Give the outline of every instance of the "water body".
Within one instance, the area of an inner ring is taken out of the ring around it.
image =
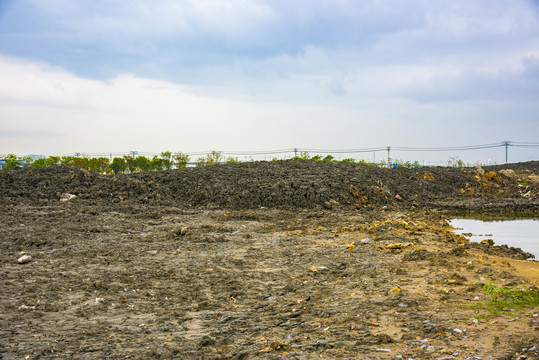
[[[525,251],[535,255],[535,260],[539,260],[539,219],[523,219],[488,221],[472,219],[453,219],[450,222],[453,227],[458,228],[455,232],[459,234],[472,233],[473,237],[467,239],[479,242],[485,239],[492,239],[496,245],[501,245],[505,244],[512,247],[518,247]]]

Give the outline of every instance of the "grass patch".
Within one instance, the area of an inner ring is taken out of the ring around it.
[[[536,288],[523,289],[507,288],[500,287],[489,281],[483,287],[483,293],[490,295],[490,301],[481,301],[466,307],[477,309],[484,309],[490,314],[486,317],[490,318],[514,311],[517,311],[523,308],[539,306],[539,290]]]

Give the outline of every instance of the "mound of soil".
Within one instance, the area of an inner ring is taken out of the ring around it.
[[[158,203],[189,208],[217,208],[254,209],[262,207],[284,209],[303,209],[344,207],[357,208],[368,206],[426,206],[447,209],[460,209],[464,206],[489,206],[493,203],[514,204],[517,210],[530,210],[536,206],[538,195],[537,186],[527,190],[528,196],[524,198],[522,188],[514,178],[498,175],[488,178],[478,175],[476,169],[464,169],[433,167],[414,169],[401,168],[389,169],[356,164],[304,161],[279,161],[275,162],[258,162],[190,168],[167,171],[138,173],[115,176],[104,176],[76,168],[62,167],[42,169],[24,169],[0,172],[0,192],[4,195],[0,201],[14,203],[44,203],[48,201],[56,201],[65,193],[73,194],[82,200],[113,202]]]

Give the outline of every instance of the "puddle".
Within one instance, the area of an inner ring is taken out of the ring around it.
[[[492,239],[496,245],[501,245],[505,244],[512,247],[518,247],[525,251],[535,255],[535,260],[539,260],[539,219],[522,219],[489,221],[472,219],[451,219],[450,224],[457,229],[455,232],[461,234],[472,233],[473,237],[466,237],[472,241],[480,242],[485,239]]]

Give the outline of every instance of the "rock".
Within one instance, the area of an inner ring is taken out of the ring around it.
[[[539,175],[532,174],[528,176],[528,180],[532,183],[535,184],[539,183]]]
[[[330,200],[325,202],[324,203],[324,207],[329,210],[330,209],[332,209],[340,205],[340,203],[333,199]]]
[[[215,344],[216,340],[213,338],[207,335],[204,335],[200,341],[200,345],[201,347],[212,346]]]
[[[392,243],[385,245],[385,248],[388,249],[401,249],[409,247],[413,245],[412,243]]]
[[[463,330],[456,328],[452,330],[454,331],[453,332],[457,335],[461,335],[463,334]]]
[[[510,169],[502,169],[504,170],[500,170],[499,173],[509,178],[516,178],[517,176],[514,170]]]
[[[34,259],[29,255],[23,255],[18,259],[18,263],[21,264],[23,264],[31,262]]]
[[[477,165],[475,166],[477,174],[481,177],[483,177],[485,173],[485,171],[481,166]]]
[[[183,224],[180,224],[170,232],[170,235],[179,237],[180,236],[185,236],[187,232],[188,228]]]
[[[67,201],[71,200],[77,197],[76,195],[67,193],[65,193],[61,195],[60,201],[64,202]]]

